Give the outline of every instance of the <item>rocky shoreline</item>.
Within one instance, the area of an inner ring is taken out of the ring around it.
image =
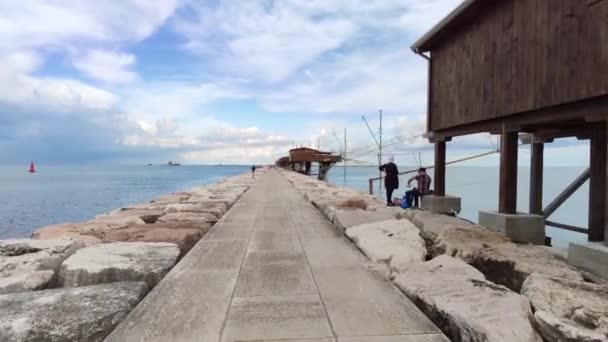
[[[40,228],[34,232],[31,239],[0,240],[0,341],[103,341],[127,315],[147,294],[209,230],[249,188],[254,181],[249,174],[242,174],[213,184],[163,196],[149,202],[118,209],[87,222],[59,224]]]
[[[314,205],[370,259],[372,268],[388,277],[411,300],[453,341],[608,341],[608,284],[594,283],[585,277],[583,272],[568,265],[562,255],[548,247],[516,244],[499,233],[458,218],[421,211],[387,207],[375,197],[349,189],[336,187],[299,174],[285,171],[284,175],[308,201]]]

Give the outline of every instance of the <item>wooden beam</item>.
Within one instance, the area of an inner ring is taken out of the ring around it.
[[[543,213],[542,203],[543,199],[543,181],[544,147],[543,143],[532,142],[531,147],[531,156],[530,179],[529,213],[537,215],[542,215]]]
[[[549,226],[561,229],[575,232],[584,234],[588,234],[588,229],[583,228],[575,226],[559,223],[547,220],[545,223],[548,227]]]
[[[505,125],[511,130],[518,130],[523,127],[531,125],[544,125],[548,127],[555,123],[576,120],[583,124],[595,123],[599,120],[605,121],[606,113],[608,110],[608,94],[603,96],[571,103],[548,107],[532,111],[519,113],[484,121],[476,122],[448,128],[444,129],[437,129],[433,130],[437,140],[441,140],[444,137],[454,137],[484,132],[490,132],[501,133]]]
[[[608,153],[607,149],[608,141],[607,122],[594,123],[590,146],[590,172],[589,211],[589,241],[593,242],[604,241],[606,234],[606,209],[607,185]]]
[[[505,129],[502,134],[501,139],[500,162],[499,196],[499,212],[503,214],[516,214],[517,206],[517,176],[518,154],[518,132],[510,132]]]
[[[435,158],[434,181],[435,182],[434,189],[434,194],[437,196],[445,196],[445,188],[446,166],[446,141],[439,141],[434,144],[435,150]]]
[[[543,214],[545,218],[548,218],[569,198],[590,178],[590,169],[587,169],[578,177],[561,193],[543,210]]]

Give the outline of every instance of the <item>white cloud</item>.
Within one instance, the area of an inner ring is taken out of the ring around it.
[[[72,79],[53,77],[37,77],[32,75],[40,66],[42,62],[36,53],[29,51],[20,51],[14,53],[0,56],[0,64],[3,68],[0,72],[0,102],[26,109],[63,112],[71,112],[81,110],[108,110],[116,103],[117,99],[115,95],[109,92]]]
[[[91,42],[97,43],[106,42],[139,41],[148,37],[173,14],[180,4],[177,0],[153,1],[132,0],[112,1],[48,0],[50,1],[0,1],[0,40],[2,44],[0,49],[43,47],[63,47],[78,46],[82,43]]]
[[[82,57],[74,61],[74,67],[92,78],[111,83],[126,83],[136,79],[136,73],[129,69],[135,64],[135,56],[131,54],[122,53],[110,51],[96,50],[92,50]]]
[[[185,47],[197,53],[212,57],[217,56],[216,65],[229,72],[267,82],[276,82],[284,80],[301,67],[314,60],[325,52],[337,48],[355,32],[355,26],[347,18],[330,18],[314,20],[279,2],[272,4],[261,2],[221,2],[217,8],[198,5],[190,7],[196,12],[196,20],[184,19],[177,22],[177,29],[189,40]]]

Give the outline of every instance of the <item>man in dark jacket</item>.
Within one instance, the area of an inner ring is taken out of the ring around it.
[[[395,189],[399,189],[399,172],[397,167],[394,161],[394,157],[389,157],[389,162],[379,167],[379,170],[385,172],[385,184],[387,199],[387,206],[394,206],[392,199],[392,195]]]
[[[426,168],[420,168],[415,176],[411,177],[408,181],[408,187],[410,187],[413,180],[417,181],[417,186],[411,190],[406,192],[406,197],[413,199],[413,203],[414,207],[419,207],[419,199],[424,196],[430,194],[431,178],[426,172]],[[407,204],[411,207],[412,203]]]

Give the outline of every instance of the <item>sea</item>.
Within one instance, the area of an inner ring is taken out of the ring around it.
[[[79,166],[75,165],[63,166],[37,164],[35,174],[27,173],[29,166],[0,166],[0,239],[29,237],[33,231],[42,226],[67,222],[79,222],[92,219],[97,215],[128,205],[146,202],[156,197],[170,193],[212,183],[229,176],[247,172],[251,166],[198,166],[138,165],[134,166],[116,165],[112,166],[92,165]]]
[[[36,174],[29,174],[26,166],[0,166],[0,239],[29,237],[34,230],[43,226],[66,222],[78,222],[92,219],[97,215],[124,206],[145,202],[165,194],[215,182],[226,177],[249,171],[250,166],[220,166],[116,165],[112,166],[92,165],[74,166],[38,165]],[[476,222],[479,210],[496,210],[498,203],[498,167],[447,166],[446,193],[461,197],[463,209],[460,216]],[[585,184],[557,211],[551,216],[551,220],[582,227],[587,227],[588,188]],[[334,167],[330,172],[328,182],[340,186],[345,186],[368,192],[368,178],[378,177],[378,169],[374,167],[347,167],[345,178],[343,167]],[[547,204],[585,169],[570,167],[552,168],[545,167],[544,203]],[[547,234],[552,238],[554,246],[565,247],[572,241],[586,241],[586,235],[548,227]],[[526,213],[528,206],[529,168],[520,168],[519,172],[518,209]],[[402,187],[393,196],[401,196],[406,190],[407,176],[401,176]],[[377,181],[374,185],[374,194],[383,198],[380,185]],[[416,168],[409,166],[399,166],[403,170]]]

